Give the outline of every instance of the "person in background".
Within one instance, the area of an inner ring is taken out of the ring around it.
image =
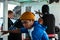
[[[8,31],[10,27],[13,26],[13,22],[10,20],[14,18],[14,14],[13,11],[9,10],[8,11]],[[8,37],[8,40],[13,40],[10,38],[14,36],[13,35],[11,32]]]
[[[45,28],[40,25],[41,24],[37,22],[39,21],[35,21],[35,17],[34,13],[30,12],[24,12],[20,17],[20,19],[24,27],[23,29],[20,29],[21,34],[23,32],[28,32],[31,38],[31,40],[49,40],[47,33],[45,32]]]
[[[42,17],[44,22],[43,23],[44,26],[48,26],[47,27],[46,31],[50,39],[55,38],[55,19],[54,15],[49,13],[49,6],[47,5],[43,5],[42,8],[43,17]]]
[[[8,11],[8,31],[9,29],[13,24],[14,23],[10,20],[14,18],[14,14],[13,11],[9,10]],[[11,40],[12,34],[10,33],[8,37],[8,40]],[[3,32],[3,34],[6,34],[8,32]],[[2,26],[3,27],[3,23]],[[3,29],[4,28],[2,28],[2,29]]]
[[[8,30],[10,26],[11,27],[13,24],[14,23],[10,20],[14,18],[14,14],[13,11],[9,10],[8,11]]]
[[[5,34],[9,32],[10,33],[8,37],[8,40],[20,40],[20,34],[16,32],[19,32],[15,30],[17,30],[16,27],[13,27],[14,23],[10,20],[14,18],[14,14],[13,11],[9,10],[8,11],[8,31],[3,31],[2,29],[3,34]],[[15,25],[16,25],[16,24],[15,23]],[[3,25],[2,24],[2,26],[3,26]],[[14,31],[13,32],[13,30],[14,30]]]
[[[55,19],[54,15],[49,13],[49,6],[47,5],[43,5],[42,8],[43,17],[42,17],[44,22],[43,23],[44,26],[47,26],[47,28],[46,32],[49,34],[54,34],[55,32]]]

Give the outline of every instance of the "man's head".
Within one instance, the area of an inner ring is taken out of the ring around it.
[[[42,8],[42,12],[43,14],[48,13],[49,13],[49,6],[47,5],[43,5]]]
[[[35,16],[32,12],[25,12],[21,15],[20,19],[24,27],[29,29],[32,28],[33,22],[34,24]]]
[[[39,18],[38,21],[40,24],[43,24],[43,19],[41,18]]]
[[[8,18],[12,18],[10,19],[14,18],[14,14],[13,11],[9,10],[8,13]]]

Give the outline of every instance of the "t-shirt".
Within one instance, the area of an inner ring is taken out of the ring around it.
[[[30,28],[32,29],[28,29],[29,34],[32,40],[32,32],[34,29],[34,27]]]

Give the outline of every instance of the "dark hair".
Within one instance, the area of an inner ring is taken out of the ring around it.
[[[49,6],[47,5],[43,5],[42,8],[42,12],[43,14],[48,13],[49,13]]]
[[[10,10],[9,11],[8,9],[8,14],[10,14],[14,12]]]

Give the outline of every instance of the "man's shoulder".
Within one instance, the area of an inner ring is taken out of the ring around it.
[[[34,33],[41,34],[45,31],[41,28],[42,27],[37,26],[34,31],[36,32]]]
[[[33,36],[34,35],[40,38],[42,37],[44,33],[42,29],[37,28],[37,30],[36,28],[33,32]]]

